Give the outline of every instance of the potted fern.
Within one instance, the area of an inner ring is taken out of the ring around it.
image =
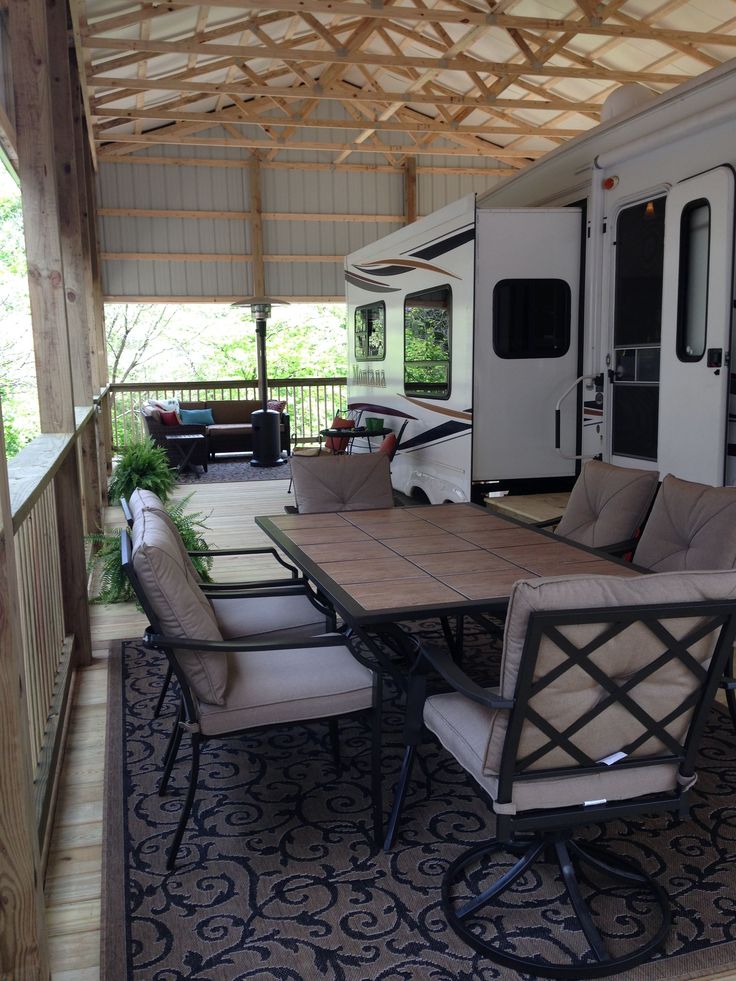
[[[136,487],[153,491],[162,501],[166,501],[176,482],[176,471],[170,467],[165,449],[148,438],[130,443],[121,453],[110,480],[108,491],[109,501],[113,503],[123,497],[129,498]]]
[[[94,602],[105,603],[132,602],[135,598],[128,579],[121,566],[120,538],[118,533],[111,534],[99,533],[87,537],[97,549],[91,558],[90,570],[97,569],[99,576],[98,587]],[[180,501],[167,503],[164,507],[176,526],[188,551],[206,551],[211,547],[202,534],[207,528],[202,512],[187,513],[186,508],[193,495],[189,495]],[[210,571],[213,561],[212,556],[193,556],[192,561],[203,582],[212,582]],[[125,490],[120,492],[125,497]]]

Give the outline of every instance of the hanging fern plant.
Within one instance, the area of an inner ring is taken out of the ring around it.
[[[90,571],[96,569],[99,575],[97,594],[93,602],[100,603],[112,603],[133,602],[136,598],[121,565],[120,537],[118,533],[110,534],[100,533],[88,536],[88,540],[98,547],[90,562]],[[207,551],[211,547],[201,532],[208,530],[203,512],[186,512],[186,508],[193,495],[189,494],[186,498],[165,505],[167,512],[176,526],[187,551]],[[203,582],[212,582],[211,571],[213,560],[211,556],[193,556],[192,561]]]
[[[176,482],[176,471],[171,468],[164,448],[156,444],[150,438],[134,442],[125,447],[116,465],[109,483],[108,494],[111,503],[119,501],[121,497],[129,498],[136,488],[151,490],[163,501],[167,499]]]

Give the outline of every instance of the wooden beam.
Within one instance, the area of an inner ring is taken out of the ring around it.
[[[492,28],[514,29],[543,32],[569,32],[586,35],[655,40],[665,44],[674,41],[705,45],[736,46],[736,35],[712,31],[703,32],[651,27],[645,21],[636,26],[607,23],[602,18],[575,20],[560,18],[543,18],[481,11],[465,7],[461,10],[420,6],[401,6],[376,2],[368,4],[337,0],[309,0],[308,10],[312,13],[326,13],[336,16],[352,16],[389,22],[406,20],[413,24],[458,24],[464,27],[476,25]],[[237,9],[262,7],[262,0],[217,0],[217,6]],[[279,0],[278,7],[280,12],[301,13],[305,8],[304,0]],[[202,0],[168,0],[171,7],[199,6]]]
[[[233,220],[244,221],[251,220],[251,212],[210,211],[204,210],[175,210],[120,208],[100,208],[97,213],[102,217],[122,217],[145,218]],[[335,222],[356,221],[386,223],[403,223],[404,215],[374,215],[363,213],[312,213],[290,212],[261,212],[262,220],[280,221]]]
[[[148,155],[123,157],[111,156],[104,156],[104,164],[128,164],[140,166],[193,167],[208,167],[230,169],[239,169],[243,166],[240,160],[225,158],[185,157]],[[296,170],[312,171],[384,173],[401,174],[401,166],[392,164],[371,164],[347,163],[338,165],[333,162],[262,161],[262,166],[271,169]],[[417,166],[417,174],[468,174],[480,177],[493,176],[509,176],[518,172],[508,167],[488,167],[434,166]]]
[[[74,402],[79,406],[91,405],[94,389],[90,343],[91,327],[87,302],[91,285],[91,276],[83,244],[82,216],[80,210],[80,179],[78,171],[75,129],[84,126],[83,111],[75,113],[67,36],[67,13],[64,3],[52,3],[47,6],[47,24],[52,106],[54,122],[54,158],[57,187],[67,326],[71,358]]]
[[[100,255],[104,261],[139,261],[156,262],[160,261],[183,262],[253,262],[253,254],[189,253],[145,252],[104,252]],[[295,262],[318,263],[343,262],[344,255],[328,255],[264,254],[263,259],[267,262]]]
[[[154,55],[194,53],[201,57],[228,56],[245,60],[270,59],[281,62],[290,58],[302,62],[331,65],[372,65],[390,68],[407,67],[448,71],[475,71],[498,76],[515,77],[528,75],[566,78],[599,79],[621,82],[654,82],[662,84],[681,84],[693,76],[685,74],[673,74],[609,69],[597,65],[589,70],[548,64],[532,69],[529,65],[487,61],[467,56],[444,58],[384,55],[365,50],[352,53],[273,45],[252,46],[214,43],[201,44],[192,40],[172,41],[154,40],[146,41],[96,37],[89,39],[89,47],[94,50],[100,49],[145,52]],[[736,46],[736,36],[728,36]],[[394,11],[413,9],[393,7]]]
[[[77,442],[67,455],[53,480],[59,539],[59,558],[63,592],[63,610],[65,634],[74,637],[73,663],[75,667],[89,666],[92,659],[91,633],[87,587],[86,559],[84,548],[84,531],[78,450]]]
[[[193,92],[202,95],[224,95],[252,98],[260,97],[297,100],[311,99],[355,103],[390,103],[395,102],[464,107],[482,109],[491,106],[498,109],[546,110],[569,109],[572,101],[551,95],[546,98],[502,98],[407,90],[392,92],[379,89],[362,89],[344,84],[342,89],[326,89],[316,82],[311,87],[300,83],[295,87],[259,85],[237,81],[218,83],[189,81],[177,78],[133,79],[101,75],[92,77],[88,83],[91,90],[103,89],[105,101],[109,102],[116,89],[129,90],[118,93],[116,98],[122,98],[135,91]],[[574,103],[579,111],[600,112],[600,101]],[[100,102],[93,99],[93,112]]]
[[[0,760],[0,838],[2,854],[2,895],[0,918],[0,975],[14,981],[46,981],[49,977],[49,967],[43,891],[43,875],[39,850],[37,824],[32,792],[32,767],[28,737],[29,725],[26,702],[27,687],[19,624],[18,581],[1,409],[0,410]]]
[[[203,122],[213,125],[220,123],[266,127],[287,127],[341,130],[363,130],[368,126],[371,131],[402,132],[440,135],[449,138],[466,135],[491,138],[532,135],[542,137],[571,138],[585,132],[587,128],[565,128],[531,124],[521,125],[507,117],[496,125],[489,125],[487,121],[474,125],[456,125],[443,120],[427,117],[421,121],[397,120],[368,120],[330,119],[266,117],[244,112],[233,106],[222,112],[210,111],[197,112],[156,109],[101,109],[93,114],[98,118],[112,118],[120,121],[141,120],[172,121],[183,124]]]
[[[405,213],[405,223],[409,224],[415,221],[417,217],[417,170],[415,157],[408,157],[404,165],[404,191]]]
[[[140,295],[134,296],[109,294],[105,296],[106,303],[134,303],[149,304],[154,303],[197,304],[225,304],[229,305],[243,298],[242,295],[214,295],[196,296],[166,295]],[[293,303],[332,303],[345,304],[345,295],[299,295],[289,295],[288,299]]]
[[[41,430],[46,433],[75,432],[71,363],[66,318],[62,256],[59,229],[59,208],[55,174],[53,110],[50,91],[48,50],[46,28],[46,5],[44,0],[14,0],[9,9],[10,36],[14,58],[13,76],[17,125],[20,174],[30,298],[37,376]]]
[[[17,135],[14,126],[4,109],[0,104],[0,144],[11,163],[17,172],[18,169]]]
[[[317,150],[332,152],[341,152],[345,150],[345,144],[287,139],[282,137],[271,139],[244,136],[238,140],[232,137],[196,137],[185,134],[168,136],[165,127],[153,134],[106,134],[99,139],[99,143],[223,147],[238,147],[268,150]],[[462,149],[404,144],[393,145],[355,144],[353,148],[362,153],[394,153],[402,157],[409,153],[437,156],[486,157],[494,159],[535,159],[544,154],[544,150],[507,149],[483,140],[478,140],[474,145]],[[100,159],[114,155],[109,150],[100,153]]]
[[[83,23],[79,11],[79,0],[68,0],[70,14],[72,25],[72,32],[77,60],[80,70],[80,80],[84,110],[87,121],[90,140],[90,150],[94,169],[97,170],[96,149],[92,136],[93,127],[90,111],[90,98],[86,78],[86,56],[82,40],[82,29]]]

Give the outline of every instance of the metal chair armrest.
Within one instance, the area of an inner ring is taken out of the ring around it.
[[[605,546],[598,547],[598,550],[614,556],[620,557],[630,552],[634,551],[638,543],[638,538],[632,538]]]
[[[558,515],[558,516],[551,518],[543,520],[530,523],[530,526],[536,528],[543,528],[550,527],[554,526],[558,524],[562,518],[562,515]]]
[[[293,579],[298,579],[300,574],[297,568],[284,560],[275,548],[271,546],[264,546],[260,547],[255,547],[232,549],[224,549],[192,550],[187,553],[192,557],[205,556],[217,557],[267,554],[271,555],[280,565],[289,570]]]
[[[273,651],[286,649],[306,649],[330,646],[339,646],[348,647],[342,635],[331,633],[308,639],[288,643],[288,648],[282,643],[266,643],[241,640],[217,641],[171,637],[153,632],[149,627],[144,633],[144,642],[149,646],[163,649],[204,651],[215,653],[233,653],[263,651]]]
[[[505,699],[480,686],[459,668],[448,652],[439,647],[419,645],[420,657],[428,661],[431,665],[455,691],[471,699],[492,709],[499,709],[508,710],[514,707],[514,699]]]

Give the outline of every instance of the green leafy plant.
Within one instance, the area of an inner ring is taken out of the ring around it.
[[[99,572],[99,581],[97,594],[93,602],[106,603],[132,602],[136,598],[121,565],[120,538],[119,533],[111,534],[99,533],[88,536],[88,540],[97,548],[91,559],[90,570],[96,568]],[[202,533],[207,530],[206,519],[202,512],[185,512],[192,495],[188,495],[186,498],[166,505],[166,510],[177,528],[187,551],[206,551],[211,548]],[[202,581],[212,582],[211,570],[214,559],[210,556],[193,556],[192,561]]]
[[[128,498],[137,487],[153,491],[162,501],[166,501],[176,482],[176,473],[170,466],[165,450],[150,439],[144,439],[130,444],[123,450],[111,477],[108,490],[110,502],[118,501],[122,497]]]

